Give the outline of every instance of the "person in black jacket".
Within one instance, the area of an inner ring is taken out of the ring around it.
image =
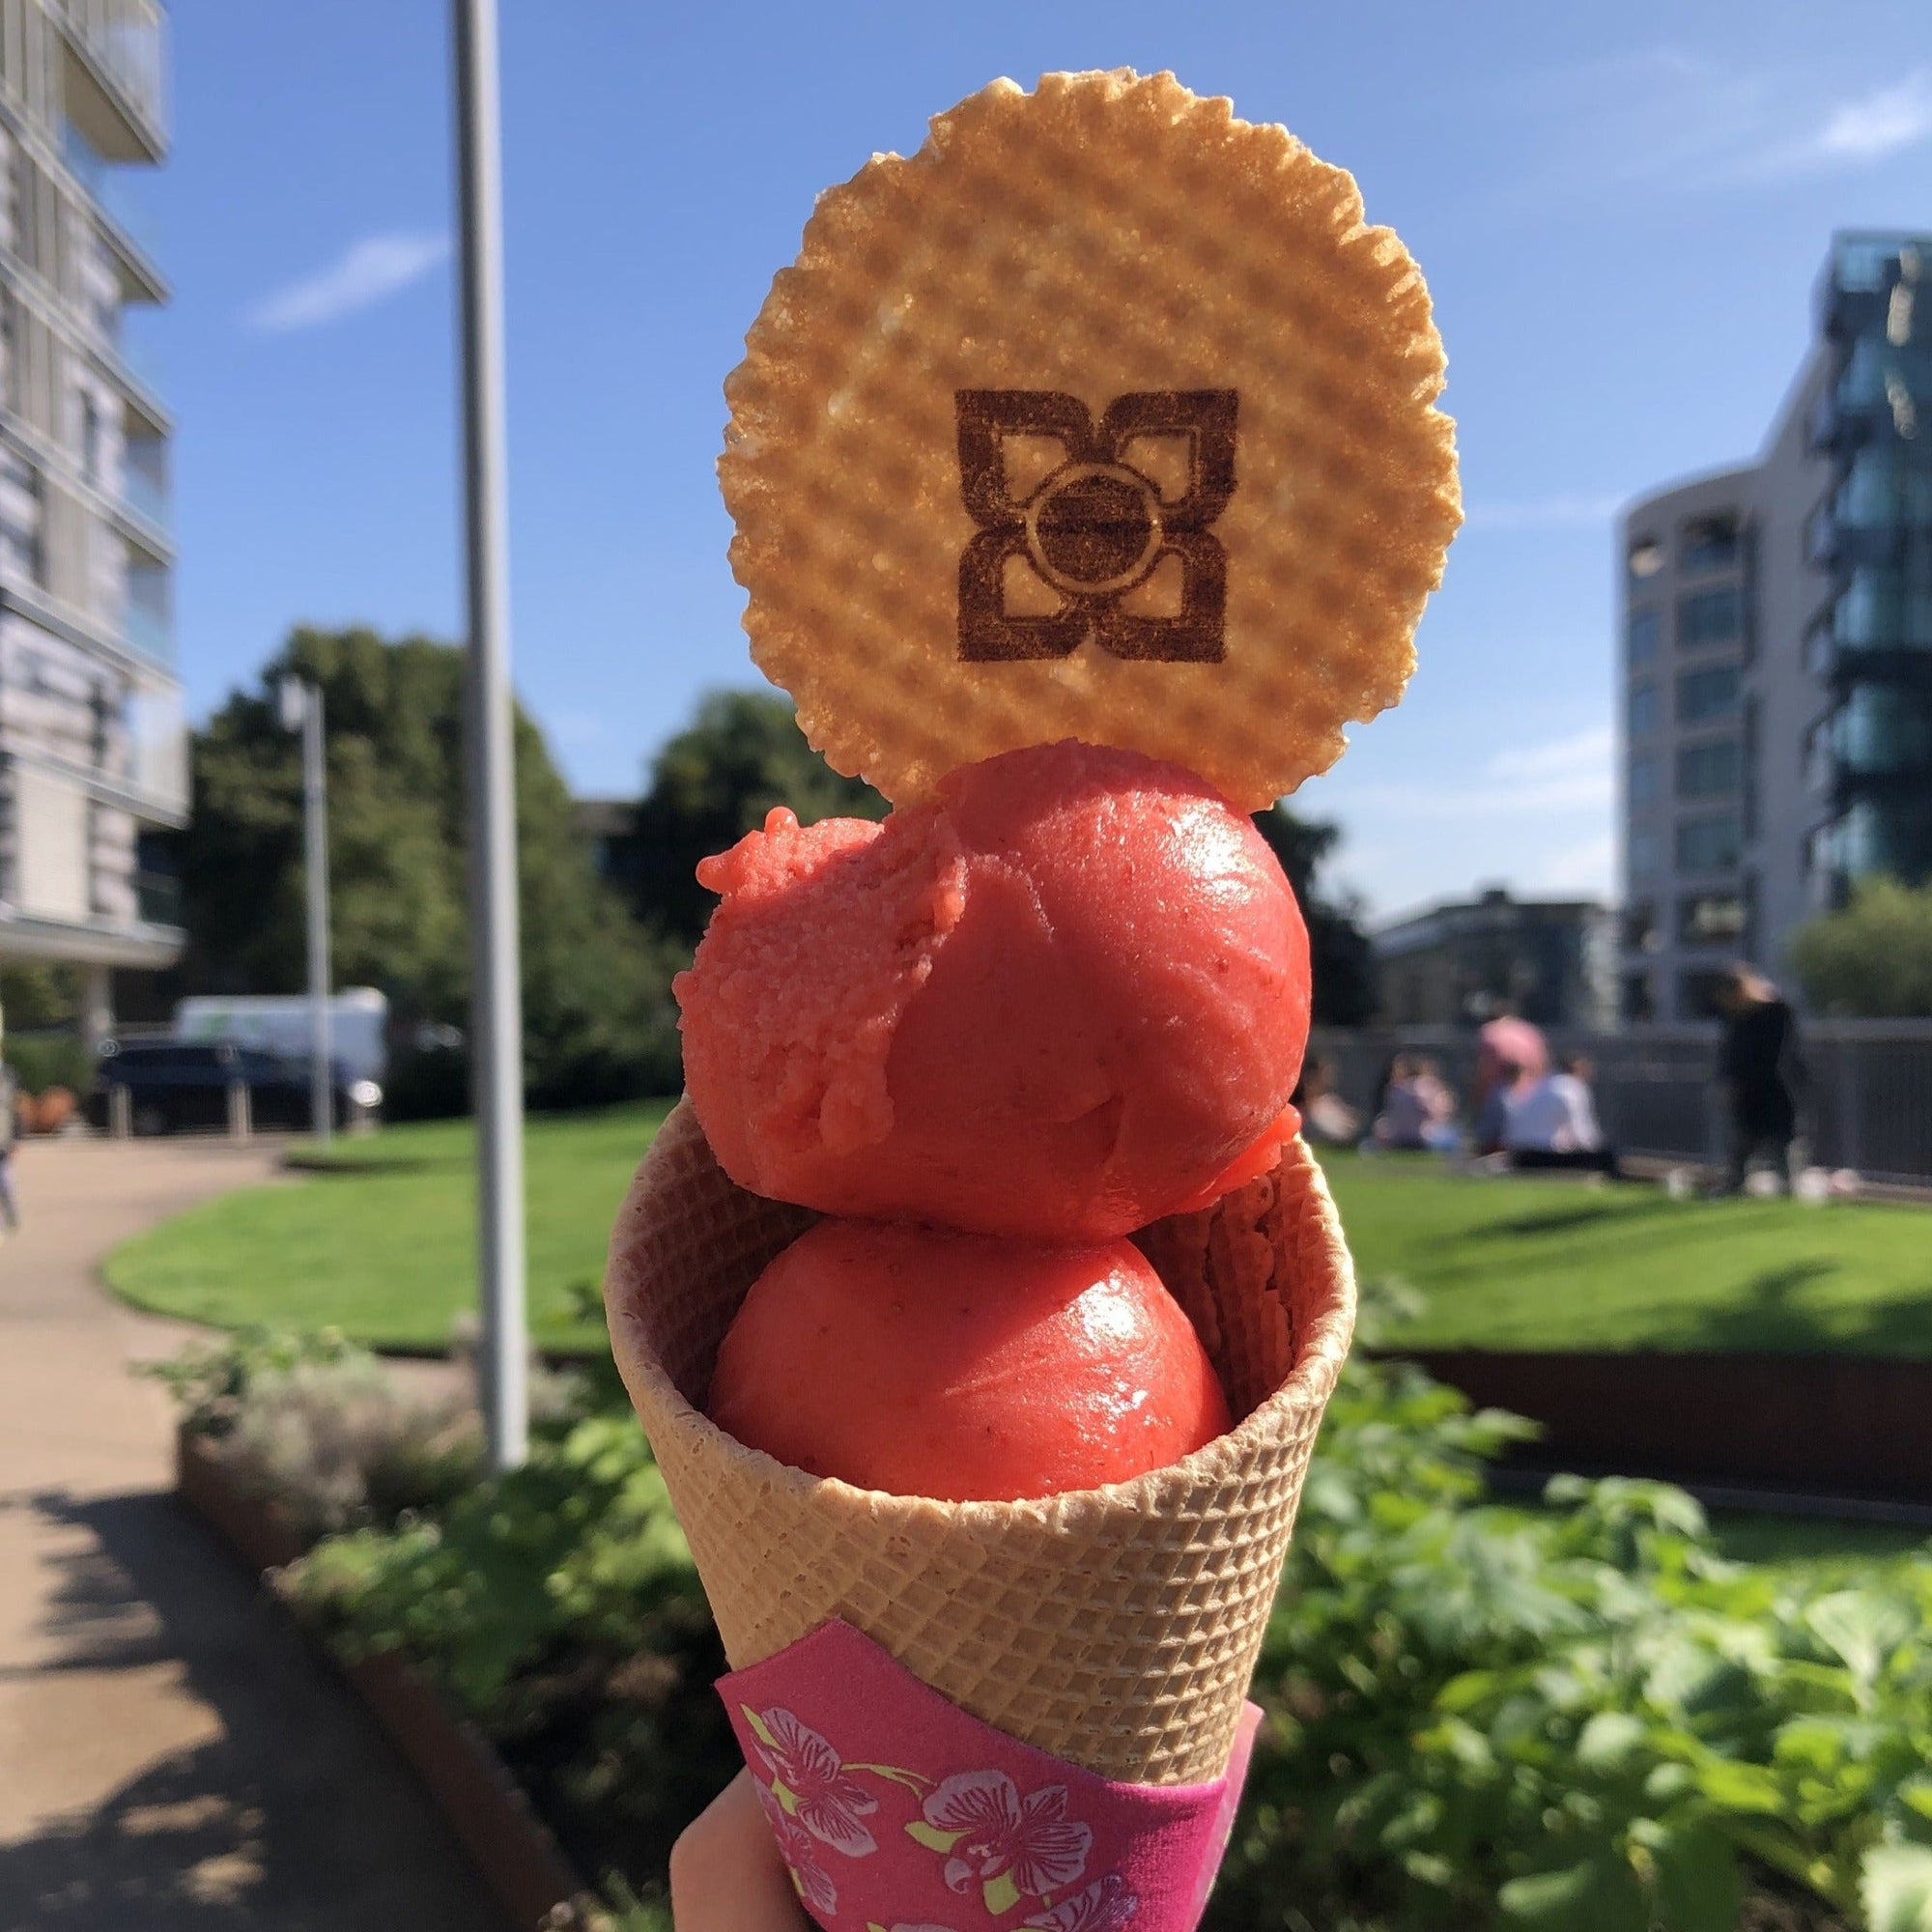
[[[1752,1158],[1768,1153],[1774,1157],[1773,1172],[1788,1189],[1804,1072],[1796,1015],[1768,980],[1742,961],[1728,968],[1714,996],[1724,1024],[1718,1066],[1730,1124],[1730,1159],[1722,1193],[1741,1192]]]

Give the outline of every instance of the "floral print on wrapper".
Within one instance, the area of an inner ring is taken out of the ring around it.
[[[1248,1707],[1227,1776],[1183,1788],[1117,1783],[1022,1743],[948,1701],[853,1627],[834,1618],[773,1657],[722,1679],[719,1688],[802,1906],[825,1932],[1194,1932],[1226,1839],[1259,1713]]]

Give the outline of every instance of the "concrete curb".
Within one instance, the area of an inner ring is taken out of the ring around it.
[[[412,1770],[518,1932],[564,1932],[587,1921],[582,1916],[594,1897],[490,1741],[471,1721],[455,1714],[425,1679],[395,1654],[381,1654],[348,1664],[319,1644],[331,1668],[349,1686]],[[262,1573],[292,1563],[304,1548],[277,1504],[241,1492],[202,1437],[184,1428],[177,1435],[177,1495],[250,1569]]]

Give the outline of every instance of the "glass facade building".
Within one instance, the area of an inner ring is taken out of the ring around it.
[[[1837,237],[1819,289],[1820,324],[1829,357],[1828,385],[1813,415],[1815,442],[1831,464],[1831,486],[1813,526],[1814,556],[1825,579],[1819,646],[1810,654],[1830,696],[1826,733],[1829,813],[1814,836],[1813,858],[1821,898],[1835,900],[1869,872],[1884,871],[1917,884],[1932,877],[1932,236],[1857,234]]]
[[[1817,341],[1756,463],[1679,483],[1631,504],[1622,520],[1619,564],[1624,867],[1622,1009],[1629,1019],[1701,1018],[1715,972],[1741,954],[1777,977],[1791,929],[1877,871],[1921,883],[1932,876],[1932,235],[1857,233],[1835,236],[1817,289]]]

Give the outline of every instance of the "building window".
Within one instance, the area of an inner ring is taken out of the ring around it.
[[[1655,1007],[1650,976],[1644,973],[1631,973],[1623,976],[1621,995],[1622,1017],[1627,1022],[1639,1023],[1655,1019]]]
[[[1820,792],[1830,788],[1833,774],[1833,724],[1830,718],[1814,724],[1805,735],[1804,766],[1805,787],[1812,792]]]
[[[1629,695],[1629,733],[1632,738],[1641,738],[1654,734],[1659,724],[1658,692],[1655,684],[1647,680],[1633,685]]]
[[[1734,640],[1741,634],[1742,601],[1738,588],[1733,585],[1680,596],[1677,602],[1677,643],[1680,650]]]
[[[1675,832],[1675,862],[1679,871],[1699,872],[1727,870],[1738,867],[1742,851],[1742,827],[1736,812],[1723,812],[1680,821]]]
[[[39,472],[11,451],[0,452],[0,562],[10,566],[11,574],[37,584],[44,584],[44,555],[42,538],[43,497]]]
[[[1676,682],[1676,710],[1680,725],[1690,725],[1735,715],[1739,709],[1740,674],[1736,666],[1723,666],[1681,673]]]
[[[1913,775],[1932,766],[1932,700],[1910,688],[1862,683],[1854,688],[1833,720],[1833,745],[1838,766],[1849,773],[1864,776]]]
[[[1633,877],[1648,877],[1662,870],[1662,841],[1661,833],[1655,830],[1638,830],[1631,833],[1629,842],[1629,857],[1630,872]]]
[[[91,393],[82,393],[80,400],[80,458],[83,480],[91,486],[99,487],[100,476],[100,455],[101,424],[99,405]]]
[[[1731,892],[1689,895],[1679,900],[1678,929],[1680,942],[1685,946],[1740,948],[1746,928],[1746,905],[1743,896]]]
[[[1679,798],[1723,797],[1738,793],[1742,777],[1741,742],[1733,738],[1679,748],[1676,757],[1675,789]]]
[[[1632,666],[1647,663],[1656,657],[1660,632],[1659,614],[1656,606],[1645,605],[1632,608],[1627,622],[1627,657]]]
[[[1627,565],[1630,576],[1639,582],[1654,578],[1664,565],[1664,552],[1662,546],[1653,536],[1632,538],[1627,554]]]
[[[1653,952],[1660,949],[1662,941],[1655,906],[1648,902],[1634,902],[1624,912],[1622,932],[1624,949],[1631,952]]]
[[[1685,572],[1706,572],[1734,565],[1738,561],[1739,536],[1736,517],[1727,514],[1692,520],[1684,526],[1679,537],[1679,565]]]
[[[1654,754],[1646,753],[1632,756],[1629,769],[1628,802],[1633,809],[1645,807],[1655,804],[1658,797],[1658,760]]]

